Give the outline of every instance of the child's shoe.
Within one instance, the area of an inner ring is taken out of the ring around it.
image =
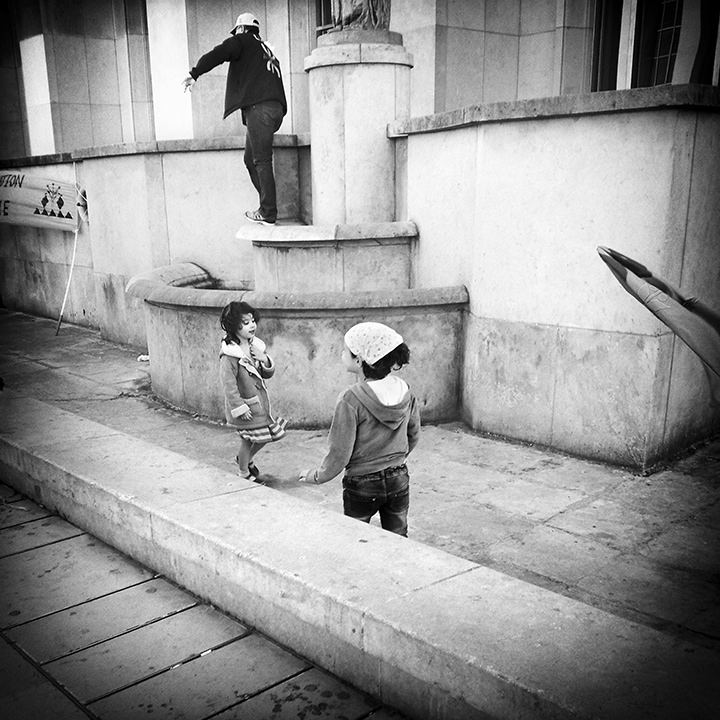
[[[238,457],[239,456],[235,456],[235,461],[238,465],[238,474],[240,478],[253,482],[260,484],[264,484],[264,481],[259,479],[259,470],[252,462],[248,464],[248,468],[246,472],[239,466]]]

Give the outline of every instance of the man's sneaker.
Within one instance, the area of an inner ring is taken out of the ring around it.
[[[252,221],[265,225],[274,225],[276,221],[263,217],[259,210],[253,211],[246,211],[245,214],[246,218]]]

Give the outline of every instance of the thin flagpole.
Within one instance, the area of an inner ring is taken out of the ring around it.
[[[55,335],[58,335],[64,312],[70,287],[75,263],[78,238],[79,226],[74,230],[74,241],[73,250],[70,269],[66,288],[60,312],[57,323]]]
[[[76,210],[78,214],[78,222],[74,232],[74,241],[70,269],[67,283],[57,323],[55,335],[58,335],[67,301],[74,268],[76,259],[76,255],[78,240],[78,235],[80,227],[80,223],[84,218],[80,201],[76,205]],[[73,166],[75,177],[75,183],[76,191],[84,202],[86,208],[86,199],[84,191],[80,187],[77,180],[76,164],[73,162]]]

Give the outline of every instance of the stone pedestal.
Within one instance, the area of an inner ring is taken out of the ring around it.
[[[318,46],[305,61],[305,68],[309,75],[309,98],[311,138],[313,223],[320,225],[395,221],[395,188],[393,144],[387,137],[387,124],[408,115],[411,57],[403,48],[401,35],[388,31],[346,30],[332,32],[320,37]]]
[[[351,225],[280,225],[272,227],[254,226],[239,230],[236,238],[253,243],[255,287],[265,292],[347,292],[410,289],[414,287],[414,257],[417,238],[417,228],[413,222],[388,222]]]

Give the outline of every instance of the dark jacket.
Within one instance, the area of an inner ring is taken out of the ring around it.
[[[196,80],[201,76],[224,62],[229,63],[226,87],[224,118],[239,109],[245,108],[262,101],[279,101],[283,108],[283,116],[287,111],[287,105],[279,63],[272,51],[257,34],[247,32],[231,36],[201,57],[190,71],[190,75]]]

